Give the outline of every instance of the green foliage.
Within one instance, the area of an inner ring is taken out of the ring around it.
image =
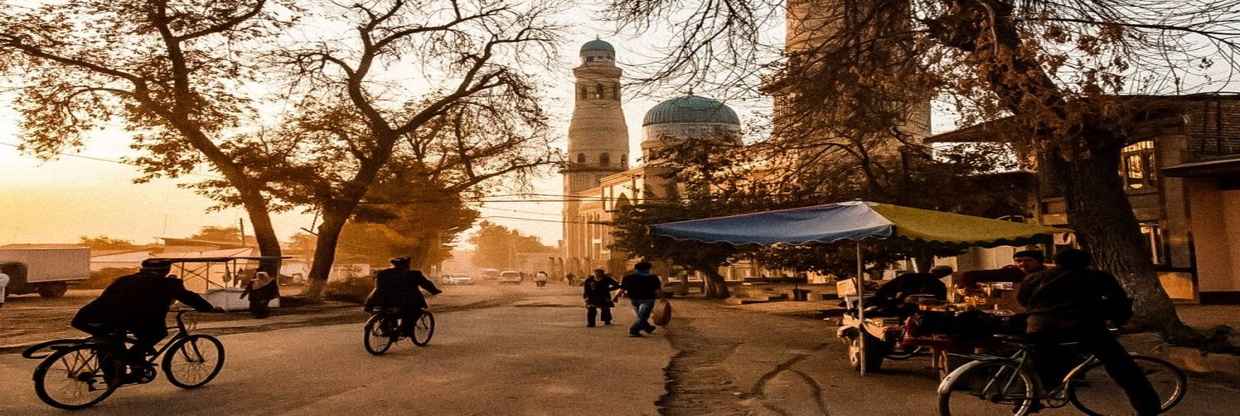
[[[204,226],[196,233],[188,238],[190,239],[207,241],[239,243],[241,240],[241,232],[238,226]]]
[[[80,244],[84,245],[94,250],[121,250],[138,248],[141,246],[134,244],[131,240],[116,239],[101,235],[96,237],[84,236],[79,237]]]

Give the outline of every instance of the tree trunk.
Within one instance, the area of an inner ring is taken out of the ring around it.
[[[275,260],[265,261],[260,262],[259,269],[278,279],[281,263],[282,251],[269,214],[266,200],[262,198],[261,193],[255,191],[251,192],[241,191],[243,207],[248,214],[261,256],[275,257]]]
[[[310,273],[308,279],[310,284],[304,293],[305,297],[311,300],[318,300],[322,298],[335,258],[335,253],[340,234],[348,217],[346,213],[335,210],[324,210],[323,221],[318,228],[318,235]]]
[[[1114,274],[1133,300],[1134,324],[1161,332],[1173,342],[1194,342],[1201,337],[1181,322],[1173,304],[1161,285],[1140,231],[1140,227],[1127,196],[1122,179],[1118,174],[1122,146],[1117,144],[1106,146],[1094,146],[1088,159],[1065,160],[1057,151],[1043,151],[1040,155],[1044,168],[1052,174],[1066,201],[1069,223],[1083,248],[1093,257],[1095,266]],[[1085,143],[1123,143],[1112,137],[1085,137]]]
[[[724,299],[730,297],[730,291],[723,276],[718,273],[718,267],[711,265],[699,265],[695,268],[706,276],[704,280],[704,294],[707,299]]]

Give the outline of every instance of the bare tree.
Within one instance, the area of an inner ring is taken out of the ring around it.
[[[0,73],[21,91],[14,105],[22,117],[23,149],[43,158],[54,158],[62,149],[81,147],[86,134],[117,120],[134,134],[132,147],[143,153],[129,160],[143,169],[139,183],[161,176],[178,177],[205,163],[220,174],[229,190],[215,196],[243,206],[251,220],[262,254],[279,257],[281,250],[269,216],[266,189],[226,143],[227,132],[245,122],[252,111],[250,99],[237,91],[255,75],[252,54],[262,42],[287,26],[273,9],[291,10],[289,2],[269,0],[184,1],[153,0],[143,1],[88,0],[67,2],[52,2],[36,7],[6,6],[0,9]],[[279,262],[262,265],[268,272],[276,273]]]
[[[298,148],[284,163],[301,174],[284,181],[284,197],[296,204],[314,206],[322,213],[308,296],[319,297],[332,265],[340,231],[390,164],[400,165],[402,171],[421,171],[421,180],[451,192],[462,192],[506,175],[528,174],[536,167],[550,162],[551,150],[534,71],[552,64],[559,28],[546,20],[555,9],[553,4],[523,6],[493,1],[408,2],[401,0],[377,0],[353,4],[339,10],[343,23],[357,29],[348,41],[317,41],[276,54],[274,58],[294,79],[290,91],[299,97],[299,114],[284,139]]]
[[[700,0],[691,13],[681,13],[681,2],[613,0],[610,11],[621,24],[642,26],[661,19],[677,20],[679,40],[665,63],[646,78],[653,81],[711,79],[704,67],[732,78],[711,82],[762,90],[777,97],[776,137],[784,126],[812,141],[835,138],[822,130],[840,126],[838,137],[867,137],[876,129],[902,125],[910,107],[929,97],[941,97],[951,103],[967,124],[1011,116],[1013,123],[996,134],[1018,135],[1034,150],[1041,169],[1052,177],[1067,201],[1069,220],[1081,242],[1102,267],[1116,274],[1135,300],[1138,321],[1178,339],[1195,338],[1181,322],[1157,278],[1117,172],[1120,153],[1137,121],[1154,118],[1169,105],[1156,99],[1116,99],[1115,95],[1141,93],[1176,94],[1226,88],[1239,68],[1240,0],[1191,0],[1172,2],[1153,0],[788,0]],[[787,44],[772,42],[761,35],[780,17],[789,16]],[[752,51],[783,49],[783,55],[773,62]],[[823,149],[811,142],[808,149]]]

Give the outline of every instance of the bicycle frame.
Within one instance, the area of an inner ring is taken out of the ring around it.
[[[1092,354],[1087,354],[1083,360],[1069,371],[1060,382],[1048,390],[1042,384],[1041,377],[1037,377],[1037,372],[1032,368],[1028,345],[1019,344],[1018,350],[1009,356],[978,354],[966,354],[948,353],[952,356],[967,358],[974,361],[993,362],[1006,362],[1014,364],[1014,370],[1006,381],[1004,392],[1016,379],[1019,372],[1029,372],[1034,374],[1032,379],[1035,392],[1034,399],[1040,402],[1050,399],[1054,399],[1058,392],[1067,388],[1071,380],[1091,365],[1099,360]],[[989,389],[993,383],[1001,377],[1001,373],[995,373],[988,381],[984,391]]]

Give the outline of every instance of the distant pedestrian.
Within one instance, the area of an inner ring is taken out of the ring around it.
[[[547,283],[549,277],[546,273],[542,271],[538,271],[535,275],[534,279],[537,287],[545,287]]]
[[[259,271],[252,280],[251,278],[241,296],[242,300],[248,296],[249,300],[249,310],[255,318],[266,318],[269,314],[269,304],[271,300],[278,296],[278,287],[275,279],[271,277],[265,272]]]
[[[629,330],[629,337],[642,337],[641,332],[644,331],[649,334],[654,332],[656,327],[648,322],[661,289],[661,279],[656,275],[651,273],[652,263],[643,261],[636,264],[634,272],[627,275],[621,281],[621,292],[616,297],[627,294],[634,308],[636,320]]]
[[[571,273],[567,273],[565,277],[566,281],[569,286],[573,286],[575,284],[575,280],[576,278],[575,274],[570,272]]]
[[[10,281],[10,277],[2,271],[0,271],[0,307],[3,307],[5,303],[6,293],[6,286]]]
[[[601,319],[605,325],[612,325],[612,319],[611,308],[615,306],[610,292],[621,288],[618,283],[601,269],[596,269],[591,277],[583,282],[583,295],[587,308],[587,327],[596,327],[596,316],[601,312]]]

